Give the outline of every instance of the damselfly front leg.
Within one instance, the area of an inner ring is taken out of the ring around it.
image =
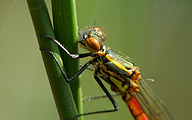
[[[66,52],[64,53],[67,53],[71,58],[75,59],[87,57],[91,56],[95,56],[94,55],[90,53],[80,54],[71,54],[60,42],[48,36],[45,36],[41,35],[40,37],[46,38],[49,39],[55,43],[61,48]],[[41,48],[40,50],[42,50]]]

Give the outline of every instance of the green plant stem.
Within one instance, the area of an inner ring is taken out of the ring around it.
[[[43,60],[45,65],[49,80],[52,90],[53,94],[57,107],[59,114],[61,120],[69,120],[76,116],[78,114],[76,109],[75,102],[74,102],[70,87],[66,82],[63,77],[60,70],[55,61],[51,55],[43,51],[41,52],[42,54]],[[27,0],[29,8],[33,22],[36,33],[38,40],[40,48],[52,51],[54,53],[61,64],[62,66],[62,62],[60,56],[59,50],[57,46],[51,41],[47,39],[38,36],[43,35],[48,36],[53,38],[55,37],[54,34],[50,20],[49,16],[44,0]]]
[[[77,43],[78,37],[77,23],[76,10],[75,0],[52,0],[53,16],[54,31],[57,39],[58,40],[64,45],[65,45],[70,53],[78,53]],[[79,69],[79,61],[77,60],[72,59],[62,51],[64,50],[60,49],[61,56],[64,62],[64,66],[67,73],[68,78],[72,77]],[[82,91],[80,86],[80,82],[78,77],[76,80],[71,83],[70,84],[73,95],[79,114],[83,114]]]

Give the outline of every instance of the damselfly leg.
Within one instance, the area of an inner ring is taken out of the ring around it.
[[[93,72],[93,68],[89,67],[87,68],[86,69]],[[80,67],[82,67],[84,66],[80,64]]]
[[[83,98],[83,102],[91,101],[99,99],[106,98],[108,96],[104,95],[98,95],[96,96],[91,96]],[[117,93],[111,93],[111,96],[114,97],[121,96]]]
[[[52,55],[57,64],[59,68],[62,73],[62,74],[66,81],[67,82],[69,83],[75,80],[83,71],[87,69],[87,66],[88,68],[93,61],[88,61],[85,65],[84,64],[81,68],[73,77],[69,78],[68,78],[66,74],[59,63],[59,62],[55,56],[53,52],[43,49],[40,48],[41,51],[44,51]]]
[[[40,37],[46,38],[49,39],[55,43],[61,48],[66,52],[64,53],[67,53],[71,58],[75,59],[82,58],[86,57],[93,56],[91,53],[79,54],[71,54],[60,42],[48,36],[45,36],[41,35]],[[41,47],[40,50],[42,50]],[[46,51],[47,51],[47,50],[46,49]]]
[[[98,59],[92,59],[86,63],[86,64],[81,67],[81,68],[73,77],[69,78],[68,78],[66,74],[62,68],[59,62],[53,52],[48,50],[42,49],[40,47],[40,50],[48,53],[53,56],[53,57],[62,73],[63,76],[68,83],[72,82],[73,81],[85,70],[93,63]],[[92,112],[82,114],[78,114],[80,115],[74,117],[73,119],[74,119],[81,116],[86,115],[101,113],[103,113],[117,111],[119,108],[116,102],[101,81],[97,76],[98,75],[94,75],[94,77],[97,82],[105,93],[107,97],[108,97],[112,104],[114,108],[115,109],[109,110],[98,111]],[[94,54],[90,52],[91,53],[79,54],[71,54],[61,43],[54,39],[50,37],[46,36],[42,36],[40,37],[46,38],[51,40],[55,43],[67,53],[71,58],[76,59],[87,57],[89,56],[93,57],[96,55]]]

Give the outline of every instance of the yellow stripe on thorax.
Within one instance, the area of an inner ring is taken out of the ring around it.
[[[127,69],[124,67],[126,66],[124,66],[111,58],[110,56],[106,55],[106,57],[109,61],[113,62],[116,66],[123,70],[127,72]]]

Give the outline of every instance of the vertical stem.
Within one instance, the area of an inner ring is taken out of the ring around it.
[[[77,22],[76,9],[75,0],[52,0],[53,16],[54,31],[57,39],[61,43],[67,48],[70,53],[78,53],[77,43],[78,37]],[[72,77],[79,69],[79,60],[76,60],[72,59],[61,50],[63,49],[60,49],[61,56],[64,62],[64,65],[68,78]],[[80,82],[78,77],[74,82],[70,83],[71,88],[73,95],[79,114],[83,114],[82,91],[80,87]]]
[[[74,102],[70,87],[66,82],[62,75],[60,70],[55,61],[51,55],[43,51],[41,51],[44,63],[48,76],[51,87],[53,94],[57,107],[59,114],[61,120],[69,120],[76,116],[77,114],[76,105],[75,107],[75,102]],[[62,62],[60,57],[60,53],[58,47],[51,41],[44,38],[38,36],[43,35],[48,36],[53,38],[55,37],[54,34],[50,20],[49,16],[44,0],[27,0],[29,8],[33,22],[37,37],[40,48],[52,51],[55,55],[61,64],[62,66]]]

